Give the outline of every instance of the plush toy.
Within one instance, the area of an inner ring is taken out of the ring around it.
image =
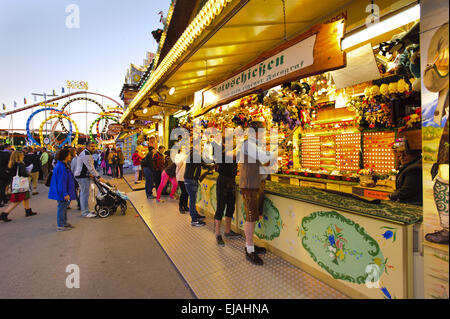
[[[385,96],[389,95],[389,85],[387,84],[382,84],[380,87],[380,93]]]
[[[372,86],[370,90],[371,96],[376,96],[380,94],[380,89],[377,85],[373,85],[375,86]]]
[[[409,90],[409,86],[404,79],[400,79],[397,83],[397,90],[399,93],[403,93]]]
[[[398,89],[398,87],[397,82],[392,82],[390,83],[389,84],[389,92],[390,94],[394,94],[397,93]]]

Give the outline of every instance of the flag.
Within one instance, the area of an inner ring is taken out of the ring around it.
[[[6,110],[6,107],[4,103],[3,106],[3,110]]]
[[[64,87],[62,87],[62,95],[65,91],[64,90]]]
[[[15,100],[14,102],[14,108],[18,107],[17,106],[17,102]]]
[[[46,99],[46,93],[43,93],[44,99],[45,101]]]
[[[27,104],[27,101],[25,97],[24,100],[24,104]]]

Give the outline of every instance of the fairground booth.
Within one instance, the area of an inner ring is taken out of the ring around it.
[[[157,133],[158,141],[168,147],[174,142],[169,140],[171,128],[179,126],[191,129],[195,123],[204,129],[246,128],[253,119],[263,121],[267,129],[278,128],[278,142],[285,151],[278,159],[278,172],[269,176],[266,185],[263,217],[256,225],[255,240],[273,253],[351,298],[448,298],[448,1],[417,0],[348,1],[209,0],[188,6],[188,1],[173,1],[156,55],[144,81],[133,89],[133,95],[121,120],[129,132]],[[414,199],[404,198],[398,188],[403,162],[401,153],[415,154],[423,174],[416,183]],[[211,174],[200,183],[196,208],[213,217],[217,205],[215,185],[217,174]],[[245,211],[241,196],[238,192],[232,229],[243,234]]]

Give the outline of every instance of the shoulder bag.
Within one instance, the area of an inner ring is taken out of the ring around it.
[[[29,181],[28,177],[23,177],[19,176],[19,164],[17,167],[16,176],[14,176],[12,180],[11,193],[21,193],[26,192],[30,190]]]

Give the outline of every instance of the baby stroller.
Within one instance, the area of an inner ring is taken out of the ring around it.
[[[94,182],[97,187],[99,191],[96,196],[96,200],[95,211],[99,217],[104,218],[115,213],[120,206],[122,215],[125,215],[127,208],[127,201],[128,197],[124,194],[117,190],[115,186],[112,185],[107,182],[103,183],[96,179],[94,179]]]

